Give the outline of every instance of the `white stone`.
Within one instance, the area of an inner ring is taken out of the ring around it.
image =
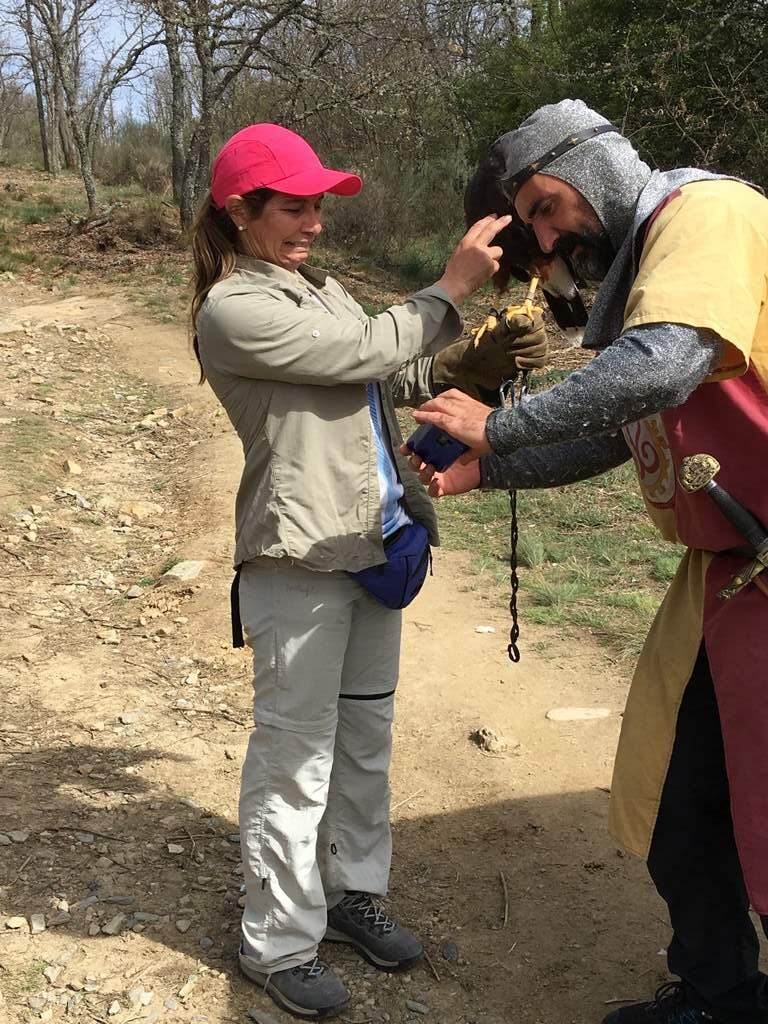
[[[167,582],[187,582],[196,578],[204,569],[208,563],[204,560],[185,560],[177,563],[163,574],[160,579],[160,583]]]
[[[183,986],[179,990],[177,994],[179,998],[184,999],[191,993],[198,979],[196,975],[191,975]]]
[[[610,717],[611,713],[609,709],[604,708],[586,707],[559,707],[549,710],[546,714],[546,718],[553,721],[563,722],[570,721],[584,721],[600,719]]]
[[[7,919],[5,923],[6,929],[15,930],[26,930],[28,927],[28,923],[25,917],[15,916]]]
[[[168,853],[175,855],[184,854],[184,847],[178,844],[172,843],[167,843],[167,849]]]
[[[32,934],[38,934],[44,932],[46,929],[45,915],[41,913],[30,914],[30,929]]]

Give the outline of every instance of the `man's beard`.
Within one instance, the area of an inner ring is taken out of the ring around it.
[[[555,251],[569,260],[576,277],[587,283],[599,283],[604,279],[615,257],[615,253],[607,232],[601,231],[568,232],[561,234],[555,246]]]

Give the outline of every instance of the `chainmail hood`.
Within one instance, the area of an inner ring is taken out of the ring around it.
[[[501,173],[501,184],[514,177],[523,169],[543,159],[541,173],[555,177],[573,186],[589,202],[609,236],[614,250],[618,250],[633,222],[636,203],[652,172],[627,139],[616,130],[604,130],[611,122],[579,100],[568,99],[538,108],[518,129],[504,134],[492,146],[492,156]],[[579,143],[547,163],[548,154],[571,135],[602,128],[604,132]],[[511,182],[512,192],[516,191],[515,183]]]

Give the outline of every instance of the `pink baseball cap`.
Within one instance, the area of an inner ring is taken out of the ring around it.
[[[262,123],[249,126],[236,133],[225,143],[215,159],[212,172],[211,192],[214,203],[221,209],[229,195],[243,195],[255,189],[266,187],[278,192],[291,195],[306,196],[327,192],[348,196],[356,195],[362,189],[362,180],[357,174],[326,168],[308,143],[297,134],[279,125],[268,123]]]

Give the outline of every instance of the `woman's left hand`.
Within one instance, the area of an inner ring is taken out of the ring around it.
[[[413,412],[414,419],[419,423],[427,423],[438,427],[454,438],[468,445],[471,449],[461,457],[460,461],[466,464],[490,452],[491,448],[486,435],[486,421],[492,409],[456,389],[451,389],[428,401]]]

